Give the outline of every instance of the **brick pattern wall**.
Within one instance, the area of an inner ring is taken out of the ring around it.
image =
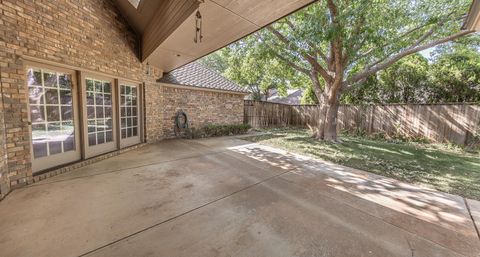
[[[6,194],[9,190],[10,185],[8,180],[7,179],[6,155],[6,147],[4,135],[5,130],[4,123],[3,96],[2,98],[1,89],[1,84],[0,86],[0,199],[2,199]],[[0,74],[2,71],[0,67],[0,69]]]
[[[145,127],[146,135],[146,142],[153,143],[161,141],[163,138],[163,129],[162,125],[163,115],[163,104],[162,93],[160,84],[153,80],[146,81],[144,100],[145,98],[145,107],[144,112],[146,128]],[[161,75],[161,71],[157,70],[151,70],[151,72],[155,73],[155,78],[159,78]]]
[[[147,142],[156,142],[167,137],[173,137],[174,118],[177,111],[183,110],[188,114],[192,125],[198,127],[208,123],[217,124],[228,124],[241,123],[243,119],[243,95],[163,87],[155,81],[161,76],[161,71],[152,67],[147,70],[146,64],[142,64],[137,57],[139,51],[137,37],[119,13],[112,0],[43,0],[39,1],[23,0],[0,0],[0,80],[2,99],[1,105],[0,130],[0,198],[11,189],[33,182],[31,163],[30,134],[28,122],[28,92],[25,79],[25,63],[32,58],[98,72],[116,77],[145,82],[145,108],[144,113],[146,138]]]
[[[7,166],[8,172],[2,172],[2,159],[0,159],[0,183],[8,176],[9,183],[13,188],[32,182],[29,126],[28,125],[28,93],[25,82],[25,72],[24,68],[26,56],[73,66],[106,74],[145,82],[147,92],[154,86],[154,78],[145,72],[145,66],[137,59],[138,49],[137,37],[122,17],[111,0],[44,0],[40,1],[22,0],[0,0],[0,80],[3,99],[3,108],[5,129],[4,134],[5,142],[0,141],[0,149],[6,148],[7,154]],[[161,136],[159,124],[147,124],[147,138],[155,139]],[[150,97],[145,99],[150,108],[161,109],[158,105],[160,101],[155,101]],[[151,122],[158,122],[158,119],[152,119]],[[0,152],[0,158],[4,155]]]
[[[175,137],[174,129],[175,123],[175,118],[178,111],[182,110],[187,114],[190,126],[198,128],[204,125],[209,124],[225,125],[230,124],[239,124],[243,123],[244,100],[244,95],[228,93],[223,93],[193,89],[173,87],[163,84],[162,86],[163,116],[163,122],[161,122],[163,129],[163,134],[165,138],[171,138]]]
[[[28,121],[27,91],[24,78],[25,74],[24,67],[21,58],[14,53],[15,50],[7,44],[6,50],[10,50],[11,52],[5,51],[1,52],[3,58],[0,62],[0,66],[3,70],[0,76],[4,113],[4,124],[5,128],[4,133],[7,156],[7,179],[12,187],[24,185],[30,182],[31,174],[30,134],[29,130]]]

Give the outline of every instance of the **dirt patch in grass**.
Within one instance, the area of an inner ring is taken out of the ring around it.
[[[307,130],[299,129],[268,130],[269,134],[245,138],[250,141],[285,149],[289,151],[314,157],[346,166],[363,170],[410,183],[428,186],[437,190],[462,196],[473,199],[480,200],[480,155],[464,152],[461,148],[438,144],[428,144],[401,142],[392,142],[345,135],[341,136],[342,144],[337,144],[317,141],[310,136]]]

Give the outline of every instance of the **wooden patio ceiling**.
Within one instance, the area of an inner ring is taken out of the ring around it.
[[[137,9],[127,1],[121,0],[115,0],[121,11],[141,38],[141,59],[167,72],[200,58],[237,40],[315,1],[316,0],[206,0],[202,3],[198,0],[141,0]],[[197,9],[201,11],[202,19],[203,38],[201,43],[194,43],[195,31],[195,14]]]

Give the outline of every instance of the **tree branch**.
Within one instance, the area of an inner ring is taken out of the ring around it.
[[[360,49],[364,42],[364,40],[358,40],[357,36],[359,35],[363,28],[365,23],[365,17],[363,12],[362,15],[357,19],[359,19],[356,23],[353,29],[349,38],[349,42],[347,45],[347,52],[351,49],[354,54],[358,49]],[[350,54],[345,54],[346,57]],[[346,64],[347,60],[345,60]]]
[[[288,39],[282,34],[271,26],[266,26],[267,30],[273,34],[275,36],[289,49],[299,55],[304,55],[304,53],[299,52],[298,49],[297,49],[292,48],[292,45],[295,45],[296,48],[299,48],[295,44]]]
[[[470,34],[474,32],[474,31],[465,30],[441,39],[435,40],[427,44],[419,46],[412,46],[397,54],[388,58],[385,60],[373,66],[369,67],[358,73],[354,75],[346,81],[345,80],[344,86],[351,85],[374,74],[379,71],[387,68],[399,60],[404,57],[418,52],[435,46],[441,44],[448,42],[462,36]]]
[[[300,54],[307,62],[311,64],[314,69],[318,70],[318,71],[323,78],[327,81],[331,79],[331,77],[325,69],[318,63],[314,57],[309,55],[305,53],[300,53]],[[274,35],[290,49],[291,49],[291,45],[293,43],[282,34],[271,26],[267,26],[267,29]],[[292,51],[298,52],[294,49]],[[283,60],[286,58],[281,57],[280,56]]]
[[[326,63],[328,62],[327,56],[317,47],[311,42],[307,40],[305,40],[305,43],[310,47],[314,54],[318,56]],[[291,23],[287,18],[287,24],[289,24],[290,28],[293,30],[295,30],[293,23]]]
[[[327,57],[313,44],[310,41],[306,40],[305,39],[305,43],[311,48],[314,53],[322,58],[325,62],[326,64],[327,60]],[[286,24],[290,27],[291,30],[295,32],[297,30],[294,25],[289,18],[286,18],[285,20]]]
[[[266,44],[274,55],[278,58],[285,62],[289,65],[296,70],[305,74],[309,76],[310,72],[309,70],[298,65],[284,57],[280,54],[275,51],[273,47],[268,44],[258,33],[255,33],[255,36],[265,44]]]
[[[376,49],[382,49],[387,47],[393,43],[398,41],[421,29],[433,24],[425,23],[406,32],[402,34],[393,40],[380,46],[376,46],[371,48],[363,53],[361,53],[358,57],[353,60],[354,62],[359,60],[367,56]],[[442,19],[431,29],[420,38],[419,39],[415,44],[418,46],[420,44],[432,34],[437,29],[441,26],[445,24],[454,13],[455,12],[452,12],[448,14]]]
[[[293,68],[300,72],[301,72],[307,75],[309,74],[309,70],[302,67],[285,58],[272,49],[271,48],[272,53],[280,59],[285,62]]]
[[[418,39],[416,41],[410,48],[419,46],[422,43],[428,38],[441,26],[445,24],[446,20],[443,20],[443,21],[437,24],[438,25],[433,27],[424,34]],[[391,53],[387,54],[385,57],[378,60],[366,67],[369,69],[382,62],[387,59],[390,55],[394,53],[392,50]]]

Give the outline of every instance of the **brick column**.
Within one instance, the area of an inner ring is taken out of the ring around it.
[[[28,91],[25,81],[25,73],[22,59],[13,52],[15,48],[7,46],[7,50],[2,53],[2,61],[0,62],[1,72],[0,78],[2,91],[3,105],[3,112],[4,136],[5,140],[4,144],[7,155],[6,161],[7,175],[7,179],[11,187],[14,188],[30,183],[32,179],[30,143],[30,134],[28,120]],[[9,48],[13,51],[8,52]]]
[[[163,102],[162,89],[159,83],[156,82],[156,79],[160,78],[162,74],[161,70],[151,67],[150,70],[151,75],[145,75],[143,79],[144,80],[145,94],[145,108],[144,112],[145,112],[146,141],[149,143],[154,143],[159,141],[164,138],[162,131],[163,113],[164,109],[163,106]],[[146,71],[146,68],[143,69]]]

